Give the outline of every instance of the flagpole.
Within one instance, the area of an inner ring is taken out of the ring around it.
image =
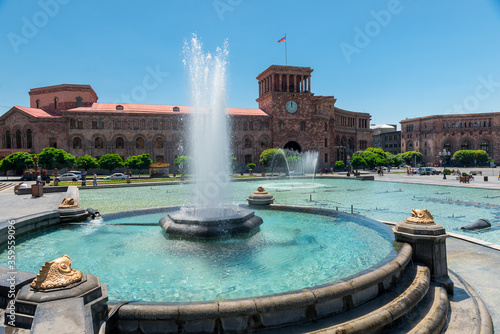
[[[287,67],[287,47],[286,32],[285,34],[285,53],[286,65]]]

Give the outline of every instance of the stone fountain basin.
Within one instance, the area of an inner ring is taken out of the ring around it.
[[[232,237],[248,237],[258,232],[260,226],[263,222],[262,218],[255,216],[254,212],[250,210],[242,208],[228,212],[225,216],[219,217],[210,217],[210,209],[202,210],[193,215],[188,214],[183,211],[178,211],[171,213],[160,219],[159,224],[168,236],[173,238],[192,239],[218,239]]]

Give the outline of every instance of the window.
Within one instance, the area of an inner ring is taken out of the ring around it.
[[[101,119],[99,121],[99,129],[104,129],[104,121],[105,120]]]
[[[250,138],[246,138],[244,141],[244,148],[250,148],[252,147],[252,143]]]
[[[49,147],[57,148],[57,138],[49,138]]]
[[[265,148],[264,149],[269,147],[269,142],[268,138],[265,137],[260,140],[260,144],[261,148]]]
[[[22,131],[18,130],[16,132],[16,148],[20,149],[21,147],[22,149],[22,139],[21,132]]]
[[[248,126],[249,126],[249,130],[254,130],[253,123],[253,121],[249,121]]]
[[[264,123],[264,130],[269,130],[269,123],[270,122],[266,121]]]
[[[466,140],[462,142],[461,146],[461,150],[469,150],[471,146],[471,145],[470,141]]]
[[[158,121],[159,120],[155,119],[153,121],[153,129],[156,130],[158,129]]]
[[[92,120],[92,129],[97,129],[97,120]]]
[[[284,122],[281,120],[280,120],[278,125],[279,129],[279,131],[284,131]]]
[[[327,132],[328,130],[327,122],[324,122],[324,131]]]
[[[136,148],[139,149],[143,149],[144,147],[144,139],[141,137],[140,137],[136,139]]]
[[[96,137],[95,140],[95,148],[98,149],[102,149],[104,145],[103,144],[103,139],[100,137]]]
[[[124,147],[124,139],[121,137],[117,137],[115,141],[115,147],[118,149],[123,149]]]
[[[36,100],[36,108],[39,109],[40,107],[40,100]]]
[[[6,131],[6,148],[12,148],[12,144],[11,140],[12,140],[10,131]]]
[[[246,131],[248,130],[248,122],[246,121],[244,122],[243,123],[243,130]]]
[[[177,130],[178,126],[177,124],[177,120],[173,120],[172,123],[172,128],[173,130]]]
[[[305,121],[301,121],[300,124],[300,131],[306,131],[306,126]]]
[[[125,108],[121,105],[116,105],[116,110],[122,110]]]
[[[56,96],[54,99],[54,109],[58,109],[58,100],[59,100]]]
[[[163,148],[163,138],[159,137],[157,137],[155,141],[155,148]]]
[[[27,148],[29,148],[29,149],[33,148],[33,144],[32,131],[33,130],[29,129],[27,131]]]
[[[140,121],[140,129],[143,130],[144,130],[146,126],[145,125],[145,121],[146,120],[142,119]]]
[[[73,149],[81,149],[82,147],[82,142],[81,138],[77,137],[75,137],[72,142]]]
[[[76,107],[82,107],[82,99],[81,97],[77,97],[76,100]]]
[[[489,141],[485,140],[483,140],[482,142],[481,140],[480,146],[480,150],[482,150],[486,152],[487,153],[489,153]]]
[[[75,119],[70,119],[70,129],[75,129],[76,125]]]
[[[328,147],[328,140],[326,137],[324,140],[324,146],[327,147]]]
[[[328,161],[328,153],[325,153],[324,156],[324,162],[327,163]]]
[[[83,121],[79,120],[78,120],[77,124],[77,128],[79,129],[83,129]]]
[[[244,156],[245,165],[246,164],[252,163],[252,155],[250,154],[248,154]]]
[[[179,112],[180,110],[180,108],[178,107],[173,107],[173,111],[175,112]]]

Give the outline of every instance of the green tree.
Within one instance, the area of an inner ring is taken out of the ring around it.
[[[387,165],[389,153],[385,152],[380,148],[368,148],[363,151],[358,151],[354,153],[353,158],[354,159],[357,157],[365,161],[365,165],[372,168],[378,166],[383,166]],[[360,160],[355,160],[361,163],[363,162]]]
[[[189,168],[190,158],[189,156],[180,156],[175,159],[174,163],[182,174],[186,173],[187,169]]]
[[[96,159],[93,157],[89,155],[85,155],[83,156],[79,156],[76,160],[76,165],[77,167],[85,170],[86,171],[89,169],[95,168],[99,168],[99,165]]]
[[[251,170],[255,169],[256,165],[255,163],[249,163],[248,165],[247,163],[247,168],[249,169],[253,169]]]
[[[343,161],[339,160],[335,162],[335,167],[338,169],[343,169],[345,167],[345,163]]]
[[[39,159],[38,164],[43,167],[47,169],[64,168],[69,168],[74,166],[76,162],[76,158],[72,155],[68,153],[61,149],[51,148],[44,148],[38,156]]]
[[[111,174],[114,169],[121,167],[123,167],[124,164],[122,159],[119,155],[115,154],[105,154],[99,158],[98,163],[100,167],[100,168],[104,169],[109,170],[110,174]]]
[[[477,163],[482,163],[487,161],[488,160],[488,156],[486,152],[482,150],[460,150],[455,152],[452,159],[461,163],[461,164],[468,165],[473,164],[475,160],[476,162]]]
[[[367,164],[364,158],[358,155],[354,155],[351,161],[352,166],[355,167],[366,167],[367,165]]]
[[[423,156],[422,155],[420,152],[414,151],[409,151],[402,153],[398,154],[398,158],[399,157],[407,164],[413,164],[421,161]]]
[[[33,155],[26,152],[16,152],[11,154],[2,160],[0,166],[0,170],[5,172],[9,170],[20,171],[25,170],[28,166],[33,164]]]
[[[137,169],[139,170],[139,174],[141,174],[141,170],[148,169],[151,164],[153,163],[151,158],[149,154],[142,154],[137,156],[133,156],[129,158],[125,161],[125,165],[127,166],[131,169]]]
[[[275,166],[286,166],[286,164],[284,152],[282,149],[271,148],[263,151],[260,156],[259,161],[260,164],[266,167]]]

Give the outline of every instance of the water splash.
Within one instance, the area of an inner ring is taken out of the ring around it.
[[[218,47],[214,55],[203,51],[203,46],[199,38],[194,33],[192,38],[184,44],[184,63],[188,70],[191,88],[191,96],[193,108],[190,119],[189,130],[191,135],[188,150],[191,156],[190,169],[195,178],[194,195],[193,199],[194,207],[212,216],[218,216],[213,211],[226,210],[231,201],[230,178],[230,159],[228,118],[226,114],[226,69],[228,65],[228,42],[225,40],[223,47]]]

